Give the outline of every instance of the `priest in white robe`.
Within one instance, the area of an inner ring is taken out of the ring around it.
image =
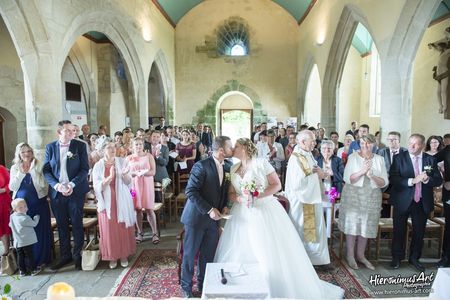
[[[286,195],[290,203],[290,210],[289,214],[304,244],[307,253],[313,265],[326,265],[330,263],[326,232],[326,227],[323,213],[322,202],[325,198],[322,186],[322,181],[324,174],[320,167],[319,168],[311,152],[314,148],[315,144],[315,138],[313,133],[307,129],[298,133],[297,138],[297,144],[288,162],[287,168],[285,188]]]

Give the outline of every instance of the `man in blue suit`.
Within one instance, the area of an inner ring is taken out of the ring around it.
[[[231,163],[224,159],[232,156],[233,150],[231,141],[228,137],[222,136],[217,136],[212,145],[213,155],[206,159],[199,161],[193,166],[187,186],[185,191],[188,198],[187,202],[181,217],[181,221],[184,225],[184,249],[181,276],[181,286],[185,297],[192,297],[192,280],[194,272],[194,262],[196,254],[200,252],[198,260],[198,272],[197,281],[199,291],[202,291],[204,278],[205,274],[206,264],[213,261],[219,236],[219,223],[218,221],[221,217],[221,212],[225,214],[228,199],[227,195],[229,183],[229,174]]]
[[[49,194],[51,202],[51,207],[57,223],[60,243],[60,253],[61,257],[59,261],[50,268],[55,271],[75,260],[75,269],[81,270],[81,252],[84,242],[83,225],[82,221],[83,217],[83,210],[85,195],[89,190],[88,180],[87,180],[89,168],[86,146],[84,142],[74,139],[74,136],[71,122],[67,120],[59,121],[57,131],[59,139],[47,145],[43,170],[45,178],[49,184]],[[73,253],[71,251],[69,224],[71,222],[74,241]]]
[[[405,257],[405,236],[408,218],[411,217],[412,225],[411,242],[410,246],[409,263],[422,273],[425,269],[419,261],[422,250],[424,234],[428,216],[434,209],[434,205],[433,188],[442,184],[442,178],[438,169],[435,157],[423,152],[425,144],[425,137],[420,134],[414,134],[409,137],[408,150],[393,156],[393,162],[390,169],[390,175],[389,180],[391,184],[390,198],[394,207],[393,222],[392,260],[391,265],[394,269],[398,269],[400,265],[400,261]]]

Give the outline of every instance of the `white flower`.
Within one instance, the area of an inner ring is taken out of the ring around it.
[[[68,159],[69,157],[69,159],[73,158],[74,154],[70,151],[67,151],[66,155]]]

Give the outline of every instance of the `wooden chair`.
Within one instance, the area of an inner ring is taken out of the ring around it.
[[[441,259],[441,254],[444,230],[444,228],[439,224],[429,219],[427,219],[427,221],[425,229],[425,236],[423,240],[428,242],[428,247],[430,248],[432,239],[433,240],[437,240],[438,242],[438,248],[437,257]],[[409,242],[409,235],[412,230],[412,220],[408,218],[407,227],[407,232],[406,237],[408,242]],[[408,257],[409,244],[407,243],[406,246],[406,257]],[[426,237],[427,233],[432,234],[437,233],[437,236],[431,236],[433,235]]]
[[[98,221],[97,217],[92,217],[88,218],[83,218],[83,229],[85,236],[85,241],[88,242],[90,241],[90,234],[92,230],[94,234],[94,237],[97,241],[98,235],[98,231],[97,229]],[[51,218],[51,224],[52,232],[56,231],[57,229],[57,223],[55,218]],[[54,239],[54,243],[58,243],[58,239]],[[72,227],[70,224],[69,228],[71,229]]]
[[[174,200],[175,214],[175,218],[177,218],[180,216],[181,216],[182,211],[187,200],[187,195],[183,193],[181,193],[177,195]]]
[[[158,231],[160,231],[159,228],[161,227],[166,228],[166,221],[165,209],[166,203],[162,186],[163,185],[159,182],[154,182],[155,197],[155,201],[157,200],[161,201],[155,203],[155,208],[154,210],[157,217]],[[157,210],[157,206],[158,204],[158,208]]]
[[[288,200],[285,196],[281,195],[274,195],[278,200],[278,201],[283,207],[287,213],[289,213],[290,205],[289,201]]]
[[[377,236],[375,241],[376,243],[376,252],[375,257],[377,261],[379,259],[381,242],[384,240],[387,240],[392,242],[393,230],[393,206],[391,206],[390,213],[390,217],[388,218],[380,218],[378,226]],[[387,203],[387,202],[389,198],[385,198],[384,193],[383,196],[383,204]]]
[[[161,234],[161,226],[162,228],[161,216],[163,205],[162,203],[155,203],[154,209],[153,210],[155,214],[156,218],[157,227],[158,231],[158,235],[160,238]],[[142,210],[145,211],[145,210],[146,209]]]
[[[445,227],[446,222],[445,221],[445,217],[432,217],[431,220],[432,221],[440,225],[441,227],[440,245],[442,246],[444,241]],[[439,254],[442,255],[442,250],[441,248]]]
[[[172,220],[172,213],[175,208],[174,193],[172,192],[166,192],[164,193],[165,209],[165,213],[168,213],[169,217],[169,221],[171,224]]]
[[[177,195],[182,192],[182,184],[187,184],[187,183],[189,179],[189,175],[191,174],[182,174],[176,173],[176,192],[175,192]]]

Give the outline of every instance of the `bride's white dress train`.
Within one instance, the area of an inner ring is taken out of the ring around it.
[[[259,263],[264,276],[269,284],[270,296],[280,298],[315,299],[338,299],[343,298],[344,291],[339,287],[324,281],[320,280],[312,265],[296,230],[283,207],[278,202],[274,195],[263,198],[259,198],[253,207],[248,208],[246,204],[240,203],[234,203],[230,213],[234,216],[227,221],[219,242],[215,258],[215,262],[255,263]],[[239,163],[231,168],[231,181],[237,194],[241,194],[241,182],[253,180],[267,187],[267,175],[274,171],[273,167],[264,159],[254,159],[250,171],[249,169],[242,179],[236,172],[239,167]]]

